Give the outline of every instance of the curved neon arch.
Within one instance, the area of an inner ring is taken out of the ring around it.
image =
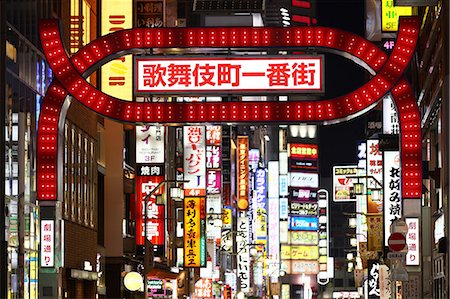
[[[99,38],[87,45],[70,58],[66,54],[62,43],[57,20],[46,20],[41,23],[41,41],[47,59],[54,72],[55,77],[44,99],[38,130],[38,199],[43,200],[56,200],[57,182],[57,144],[58,124],[64,100],[68,94],[99,114],[121,121],[134,123],[141,122],[173,123],[196,122],[230,122],[237,123],[260,122],[329,122],[362,113],[374,105],[387,93],[391,91],[397,106],[401,127],[402,198],[421,198],[421,152],[420,119],[417,104],[408,84],[402,75],[413,54],[418,35],[418,20],[414,18],[401,18],[398,37],[392,55],[388,57],[370,42],[353,34],[331,28],[317,27],[265,28],[182,28],[134,29],[119,31]],[[249,48],[254,47],[321,47],[352,55],[370,67],[377,74],[362,87],[350,93],[330,100],[289,102],[234,102],[202,103],[141,103],[124,101],[105,94],[91,85],[82,78],[93,71],[98,65],[117,56],[135,52],[139,49],[175,47]]]

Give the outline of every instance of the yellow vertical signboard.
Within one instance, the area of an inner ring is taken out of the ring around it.
[[[382,16],[382,31],[393,32],[398,31],[398,22],[400,16],[412,16],[412,7],[404,6],[394,6],[394,0],[381,0],[382,6],[381,10]]]
[[[186,197],[184,200],[184,267],[201,267],[201,222],[201,211],[200,207],[201,203],[201,198],[197,197]]]
[[[133,88],[132,83],[132,66],[133,64],[132,55],[126,55],[113,60],[101,67],[101,90],[107,94],[121,99],[123,100],[132,101]],[[132,28],[133,24],[133,0],[101,0],[101,34],[105,35],[119,30]]]

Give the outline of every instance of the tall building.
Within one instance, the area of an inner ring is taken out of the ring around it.
[[[412,67],[412,72],[414,76],[414,87],[420,109],[421,117],[423,156],[424,165],[423,182],[423,199],[422,214],[424,220],[422,224],[422,275],[423,297],[444,298],[449,297],[449,273],[448,234],[449,218],[448,199],[449,189],[448,185],[449,153],[449,92],[448,88],[449,82],[449,29],[448,25],[449,11],[449,5],[447,1],[435,1],[434,6],[421,6],[417,7],[418,12],[421,22],[419,41],[416,58]]]
[[[51,80],[52,73],[39,46],[38,23],[40,19],[60,16],[61,7],[59,1],[24,1],[20,3],[12,1],[2,1],[0,10],[2,14],[1,21],[1,54],[0,73],[1,96],[2,150],[2,172],[0,189],[3,221],[1,227],[3,239],[1,245],[2,265],[1,298],[38,298],[38,286],[40,282],[39,269],[40,218],[38,204],[36,200],[36,153],[35,148],[37,137],[37,123],[39,116],[40,102]]]

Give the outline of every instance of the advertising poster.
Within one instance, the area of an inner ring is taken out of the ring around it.
[[[357,165],[351,166],[333,166],[333,200],[336,202],[340,202],[355,201],[356,197],[352,196],[351,192],[353,187],[353,183],[355,179],[352,179],[351,176],[356,176],[357,172]]]

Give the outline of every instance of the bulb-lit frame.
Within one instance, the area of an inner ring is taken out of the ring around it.
[[[57,200],[58,154],[58,124],[65,116],[61,114],[68,95],[72,97],[99,114],[122,122],[139,123],[273,123],[330,122],[360,113],[374,106],[387,93],[391,91],[399,117],[401,136],[400,140],[402,179],[402,199],[421,198],[421,134],[419,110],[413,93],[403,74],[414,52],[418,36],[419,20],[415,17],[402,17],[394,49],[389,57],[369,41],[358,36],[338,29],[323,27],[282,27],[170,28],[137,28],[118,31],[94,40],[69,58],[62,43],[58,20],[45,20],[41,22],[40,34],[43,50],[55,77],[43,100],[38,126],[37,177],[37,199],[42,200]],[[108,60],[134,52],[138,49],[161,48],[294,48],[309,47],[328,49],[350,55],[377,72],[365,85],[345,95],[332,99],[316,101],[264,102],[243,102],[145,103],[124,101],[105,94],[88,83],[84,78]]]

